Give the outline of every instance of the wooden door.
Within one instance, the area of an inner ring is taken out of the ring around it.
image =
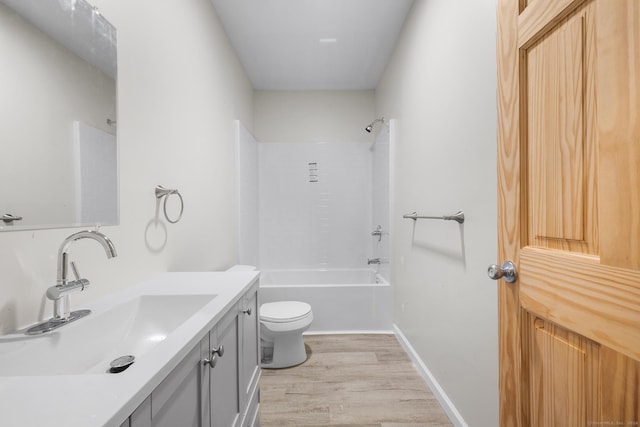
[[[640,425],[640,411],[640,0],[498,0],[498,106],[499,260],[513,260],[518,270],[519,278],[513,285],[499,280],[500,416],[502,426],[565,426]]]

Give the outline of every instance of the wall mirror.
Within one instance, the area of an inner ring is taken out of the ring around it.
[[[0,210],[0,231],[118,224],[118,167],[116,105],[116,29],[92,6],[83,0],[0,0],[0,50],[3,64],[0,68]]]

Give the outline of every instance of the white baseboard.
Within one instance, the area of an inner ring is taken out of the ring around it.
[[[416,366],[417,370],[433,393],[445,411],[447,415],[453,424],[458,427],[469,427],[461,415],[457,410],[454,404],[448,397],[428,368],[411,345],[400,329],[394,323],[394,330],[399,342]]]

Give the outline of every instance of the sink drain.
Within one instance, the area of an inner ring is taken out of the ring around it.
[[[118,373],[123,371],[133,364],[135,360],[135,356],[131,355],[125,355],[115,359],[110,363],[110,367],[109,372],[112,373]]]

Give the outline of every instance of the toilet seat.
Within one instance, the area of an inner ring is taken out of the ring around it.
[[[280,302],[265,303],[260,306],[260,320],[263,321],[273,323],[289,323],[304,319],[311,314],[311,306],[307,303],[296,301],[278,301]]]

